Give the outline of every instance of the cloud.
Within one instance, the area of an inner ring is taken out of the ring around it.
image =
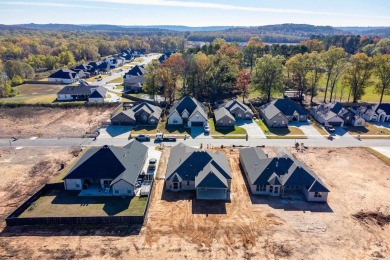
[[[265,8],[244,6],[224,4],[213,3],[209,2],[187,2],[171,0],[84,0],[84,2],[98,2],[115,4],[134,5],[159,6],[181,7],[194,8],[218,9],[221,10],[232,10],[252,12],[271,13],[299,14],[326,15],[338,16],[361,17],[371,17],[371,16],[356,14],[338,13],[328,12],[314,11],[295,9],[271,8]],[[390,16],[375,16],[375,18],[390,19]]]

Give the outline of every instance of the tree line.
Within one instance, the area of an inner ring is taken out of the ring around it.
[[[257,37],[252,37],[244,48],[235,43],[228,43],[222,39],[216,39],[211,44],[196,48],[190,49],[183,53],[174,54],[162,64],[156,61],[147,66],[146,82],[144,86],[144,92],[154,96],[161,93],[170,104],[175,100],[176,95],[190,95],[200,100],[212,102],[225,97],[240,94],[244,97],[248,97],[250,91],[258,91],[265,101],[269,102],[274,94],[282,92],[287,89],[297,90],[300,96],[310,93],[312,102],[319,89],[319,83],[322,78],[326,81],[324,89],[325,95],[323,101],[330,102],[336,100],[336,85],[341,84],[340,97],[347,95],[349,100],[356,103],[365,93],[365,89],[372,84],[371,76],[375,75],[378,80],[375,86],[375,91],[380,94],[380,102],[382,102],[383,95],[390,94],[390,52],[382,46],[387,39],[379,41],[374,45],[380,45],[382,51],[366,53],[362,52],[351,55],[344,48],[332,46],[327,49],[324,43],[314,39],[303,42],[299,45],[293,46],[270,46],[265,44]],[[348,94],[344,92],[348,89]]]

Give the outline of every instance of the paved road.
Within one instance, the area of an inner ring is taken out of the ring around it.
[[[183,142],[191,146],[197,146],[210,144],[214,146],[222,146],[220,145],[229,146],[234,145],[257,146],[266,145],[264,146],[279,147],[290,147],[294,145],[295,141],[304,143],[304,145],[312,147],[390,147],[390,139],[362,139],[362,141],[350,140],[337,139],[330,141],[324,138],[320,139],[271,139],[251,138],[247,141],[244,139],[221,139],[199,138],[194,139],[190,139],[184,140],[179,138],[177,142],[166,142],[165,145],[173,146],[179,142]],[[12,147],[63,147],[86,146],[99,146],[107,144],[108,145],[123,146],[125,145],[130,141],[126,138],[99,138],[95,141],[91,138],[72,138],[50,139],[43,139],[39,138],[34,140],[28,139],[19,139],[11,143]],[[0,147],[10,147],[10,139],[0,139]],[[150,146],[154,146],[158,144],[153,142],[145,142],[145,145]]]
[[[120,71],[116,73],[112,73],[112,75],[104,78],[100,81],[95,81],[90,84],[96,85],[99,85],[104,86],[110,81],[115,79],[119,77],[123,77],[130,69],[125,69],[127,70]],[[145,65],[152,61],[153,59],[157,59],[160,55],[161,54],[154,54],[154,55],[142,57],[143,61],[137,64],[140,65]]]

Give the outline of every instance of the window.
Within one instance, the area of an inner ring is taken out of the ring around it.
[[[189,180],[188,182],[187,180],[187,186],[191,185],[190,184]]]
[[[178,120],[177,119],[173,119],[173,123],[176,124],[178,123]]]
[[[258,191],[262,192],[266,191],[266,185],[257,185],[256,187],[256,191]]]
[[[321,198],[322,197],[322,193],[320,192],[315,192],[314,197]]]
[[[153,123],[155,122],[155,119],[151,118],[153,119],[149,120]]]
[[[119,190],[115,189],[115,193],[118,194],[119,192]]]
[[[130,189],[128,189],[128,193],[131,194],[132,192],[132,190]]]
[[[273,186],[270,186],[269,192],[272,193],[273,193]]]
[[[80,184],[76,183],[78,184],[75,184],[75,186],[76,188],[80,188]]]

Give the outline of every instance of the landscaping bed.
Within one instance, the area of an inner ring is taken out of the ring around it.
[[[254,122],[256,122],[262,130],[266,137],[270,139],[307,139],[307,137],[303,132],[302,130],[296,127],[288,126],[288,128],[268,128],[261,119]]]

